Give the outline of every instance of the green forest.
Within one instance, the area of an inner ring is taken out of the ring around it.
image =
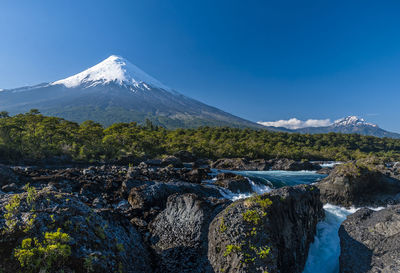
[[[170,130],[154,125],[148,120],[144,124],[130,123],[116,123],[106,128],[92,121],[86,121],[80,124],[55,117],[44,116],[34,109],[27,113],[11,116],[6,112],[0,112],[0,160],[4,163],[20,162],[25,160],[38,161],[50,158],[61,157],[68,158],[77,162],[108,162],[129,156],[154,158],[173,154],[182,150],[190,151],[199,157],[214,159],[221,158],[246,157],[250,159],[263,158],[267,159],[276,158],[288,158],[298,160],[348,160],[362,158],[370,155],[374,155],[387,161],[400,160],[400,140],[352,134],[341,134],[335,133],[310,135],[306,134],[283,133],[252,129],[242,129],[223,127],[200,127],[196,129],[180,129]]]

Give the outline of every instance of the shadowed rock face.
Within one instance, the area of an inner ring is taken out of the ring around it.
[[[362,209],[351,215],[343,222],[339,230],[341,250],[340,261],[340,272],[347,273],[390,272],[400,272],[400,206],[398,205],[379,211],[374,211],[366,208]]]
[[[220,200],[213,198],[203,198],[191,193],[187,194],[175,194],[169,197],[167,202],[166,209],[159,213],[156,217],[150,224],[150,228],[151,236],[150,240],[152,247],[159,257],[156,272],[213,272],[212,268],[207,258],[207,236],[209,224],[215,215],[231,202],[224,200]]]
[[[302,272],[305,264],[310,243],[313,241],[317,224],[324,214],[319,197],[319,192],[316,187],[302,185],[293,187],[285,187],[260,196],[234,202],[215,217],[210,226],[209,233],[208,257],[215,272]]]
[[[377,206],[389,204],[399,203],[400,199],[398,195],[400,192],[400,181],[393,177],[383,174],[380,169],[370,169],[364,166],[360,166],[355,162],[350,162],[345,164],[336,166],[329,176],[316,185],[321,190],[321,199],[323,203],[330,203],[349,207],[350,206]]]
[[[221,173],[217,175],[217,180],[214,184],[232,191],[231,192],[237,193],[241,192],[242,193],[246,193],[253,192],[252,187],[250,183],[246,178],[241,175],[239,175],[232,173]]]

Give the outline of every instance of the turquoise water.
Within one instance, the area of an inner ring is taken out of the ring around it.
[[[346,209],[342,207],[326,204],[324,208],[326,216],[317,226],[317,233],[312,244],[311,244],[306,265],[303,273],[337,273],[339,269],[340,242],[338,232],[340,225],[350,213],[354,213],[357,209]],[[300,184],[312,184],[322,179],[327,176],[310,171],[237,171],[235,172],[249,178],[252,183],[253,190],[259,193],[267,192],[274,188],[286,186],[292,186]],[[224,192],[224,196],[234,200],[247,197],[250,194],[236,194]]]

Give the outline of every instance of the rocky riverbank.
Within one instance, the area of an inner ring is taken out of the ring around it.
[[[311,186],[286,187],[255,197],[234,202],[222,197],[220,189],[228,189],[234,192],[247,192],[252,190],[248,180],[237,174],[219,174],[214,184],[209,182],[213,175],[207,167],[186,168],[180,159],[170,158],[161,162],[143,162],[134,167],[114,166],[93,166],[86,168],[62,168],[14,167],[0,166],[0,204],[1,212],[0,267],[4,272],[19,271],[39,272],[39,268],[48,272],[219,272],[286,272],[301,272],[305,262],[308,248],[314,237],[316,225],[323,215],[318,188]],[[191,166],[204,166],[199,162]]]

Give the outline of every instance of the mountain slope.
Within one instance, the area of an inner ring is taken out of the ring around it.
[[[156,124],[171,128],[183,128],[203,126],[225,126],[259,128],[264,128],[255,123],[235,116],[185,96],[173,90],[147,74],[123,58],[113,55],[102,62],[82,72],[62,80],[56,81],[52,83],[0,91],[0,110],[5,110],[13,114],[26,112],[33,108],[37,108],[44,114],[57,116],[79,122],[89,119],[99,122],[106,126],[116,122],[128,122],[135,121],[141,123],[147,118]]]
[[[400,138],[400,134],[386,131],[378,127],[378,125],[366,122],[364,119],[353,116],[348,116],[348,117],[335,121],[334,123],[328,126],[322,127],[310,127],[293,130],[295,132],[312,134],[333,132],[340,133],[353,134],[367,135],[379,137]]]

